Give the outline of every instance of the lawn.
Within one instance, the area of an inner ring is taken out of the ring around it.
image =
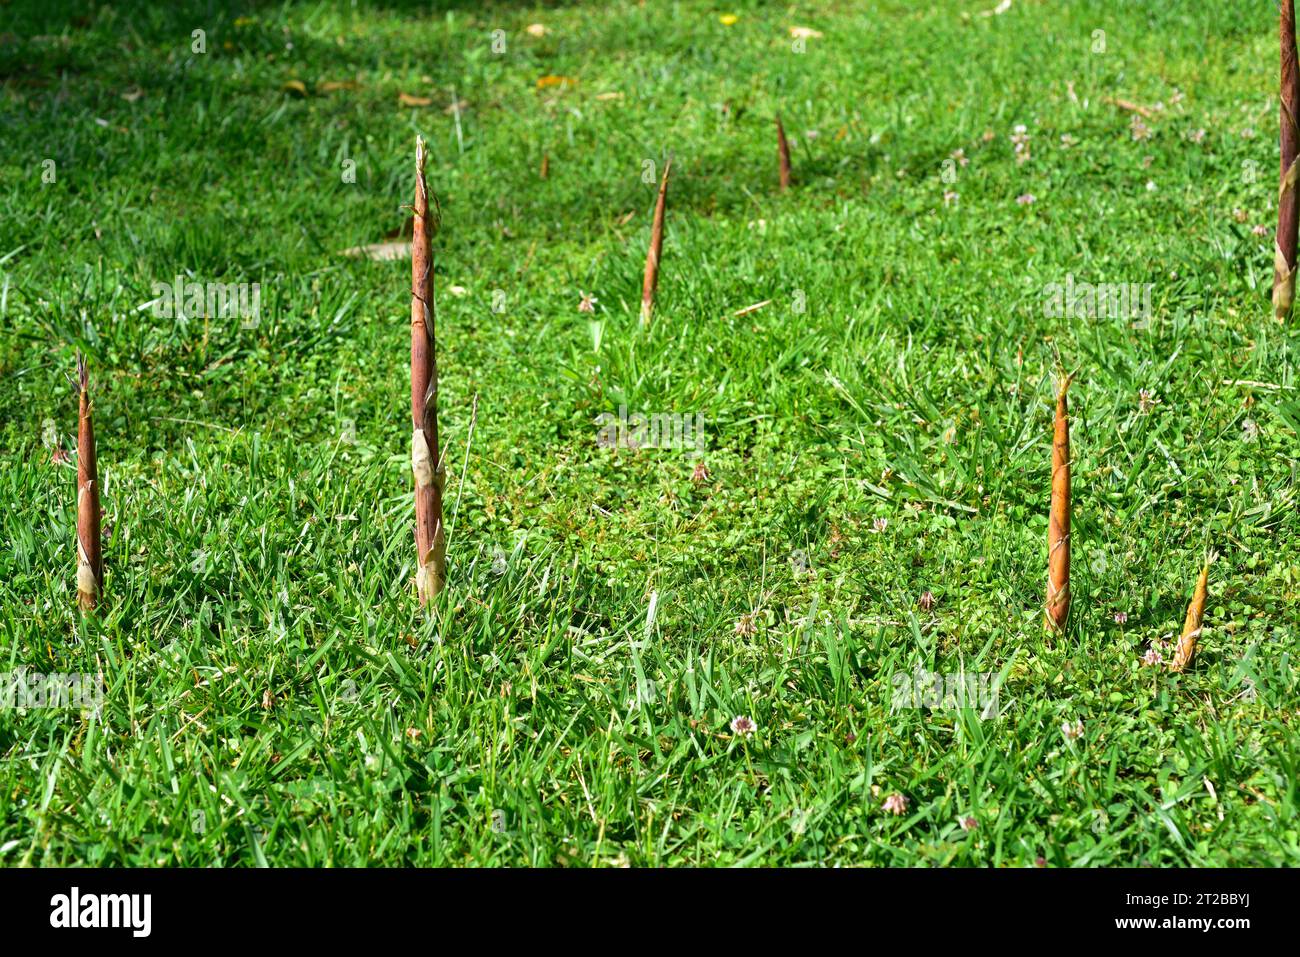
[[[1300,521],[1297,517],[1297,321],[1280,326],[1269,308],[1278,173],[1277,10],[1270,2],[917,2],[553,4],[371,2],[107,4],[14,0],[0,9],[0,669],[103,676],[102,710],[0,708],[0,865],[939,865],[1024,866],[1300,864]],[[446,469],[449,585],[426,613],[415,600],[409,389],[410,261],[344,255],[355,247],[401,240],[413,195],[416,134],[429,140],[428,178],[443,213],[435,244],[440,414]],[[76,611],[76,351],[91,364],[106,530],[104,599],[93,615]],[[1053,403],[1059,371],[1073,372],[1073,604],[1064,634],[1043,627]],[[164,316],[151,302],[173,281],[259,285],[256,317]],[[623,411],[703,423],[699,447],[605,448],[599,423]],[[1186,674],[1163,669],[1205,556],[1215,549],[1201,648]],[[673,157],[662,270],[652,324],[637,317],[658,174]],[[997,704],[899,697],[916,675],[976,676]],[[1139,290],[1126,309],[1055,309],[1053,288],[1085,284]],[[775,113],[792,141],[793,187],[778,192]]]

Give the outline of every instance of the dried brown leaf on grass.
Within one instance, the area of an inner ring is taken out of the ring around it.
[[[1201,633],[1208,588],[1208,573],[1211,565],[1217,556],[1212,550],[1204,563],[1186,613],[1184,625],[1169,670],[1178,673],[1184,672],[1190,664],[1196,652],[1198,641]]]
[[[352,258],[366,258],[377,261],[394,261],[406,258],[410,252],[410,247],[408,243],[399,241],[393,242],[375,243],[352,247],[342,250],[340,254]]]

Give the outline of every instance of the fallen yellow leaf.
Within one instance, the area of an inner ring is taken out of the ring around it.
[[[399,105],[411,107],[422,107],[431,105],[432,99],[428,97],[422,97],[416,96],[399,91]]]
[[[798,26],[790,27],[790,34],[792,38],[800,39],[813,38],[820,38],[823,36],[822,32],[812,28]]]
[[[579,83],[577,78],[560,75],[544,75],[538,79],[536,85],[537,89],[543,89],[558,86],[575,86]]]
[[[525,32],[535,37],[542,37],[548,32],[547,28],[541,23],[533,23],[525,28]]]
[[[307,96],[308,91],[304,83],[299,80],[288,80],[281,87],[282,91],[291,93],[303,97]]]
[[[736,14],[727,13],[719,16],[719,22],[726,26],[731,26],[738,22],[739,18]]]

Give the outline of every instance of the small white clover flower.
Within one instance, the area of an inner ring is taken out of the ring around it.
[[[895,792],[889,795],[882,804],[882,808],[888,812],[897,815],[901,815],[907,812],[909,802],[908,798],[900,793]]]
[[[733,718],[730,723],[730,731],[739,737],[745,738],[750,737],[755,734],[757,730],[757,726],[753,719],[748,716],[741,715]]]

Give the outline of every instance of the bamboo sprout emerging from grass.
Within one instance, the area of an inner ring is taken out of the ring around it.
[[[1216,557],[1215,553],[1211,551],[1202,568],[1191,600],[1187,609],[1184,626],[1170,667],[1172,671],[1180,673],[1186,670],[1195,654],[1198,640],[1202,629],[1202,623],[1207,594],[1208,576],[1209,567]]]
[[[778,143],[780,187],[781,193],[789,190],[791,179],[791,167],[788,143],[781,119],[778,114],[775,119]]]
[[[1275,242],[1275,267],[1272,296],[1275,319],[1285,321],[1291,309],[1295,298],[1298,206],[1297,185],[1298,167],[1297,160],[1300,149],[1300,130],[1297,126],[1297,108],[1300,103],[1300,75],[1297,70],[1294,0],[1282,0],[1280,12],[1280,137],[1281,171],[1279,193],[1278,223]]]
[[[433,269],[431,239],[439,224],[436,216],[430,222],[428,189],[425,174],[426,147],[422,138],[416,137],[416,186],[413,216],[412,258],[411,343],[412,461],[415,484],[417,566],[416,585],[420,604],[425,604],[442,590],[446,582],[445,537],[442,515],[443,466],[439,454],[437,419],[437,396],[438,384],[433,298]]]
[[[1067,392],[1073,376],[1063,376],[1058,389],[1054,423],[1050,511],[1048,533],[1049,555],[1049,568],[1046,609],[1046,624],[1049,630],[1058,632],[1063,630],[1068,616],[1070,600],[1069,586],[1071,502],[1069,427]]]
[[[79,391],[79,408],[77,490],[77,587],[79,607],[86,610],[94,609],[101,591],[103,578],[101,539],[101,514],[95,440],[93,428],[88,369],[84,359],[78,354],[77,367]]]
[[[662,249],[663,231],[667,189],[671,165],[671,157],[665,165],[657,197],[644,275],[641,309],[641,321],[643,325],[648,324],[652,316],[659,271],[660,258]]]

